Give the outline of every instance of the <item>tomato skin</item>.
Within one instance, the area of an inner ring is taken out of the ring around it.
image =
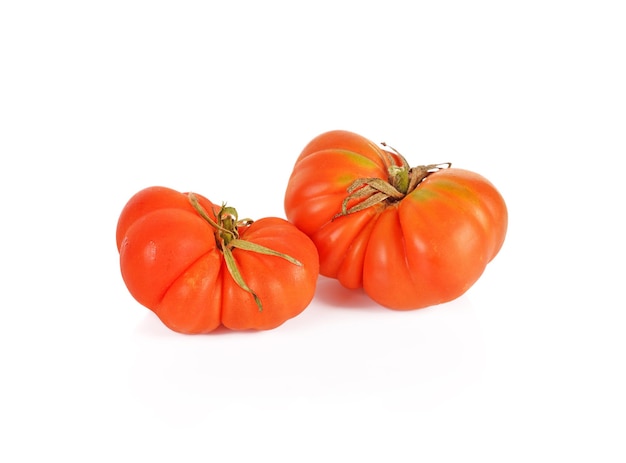
[[[320,254],[320,274],[336,279],[347,288],[361,288],[378,303],[389,308],[401,310],[417,309],[450,301],[465,293],[478,279],[502,247],[507,230],[508,212],[504,200],[493,184],[478,174],[462,169],[449,167],[431,173],[401,199],[384,201],[348,215],[341,215],[343,201],[348,197],[347,189],[357,180],[374,178],[390,181],[389,165],[400,166],[396,153],[386,151],[357,134],[344,131],[331,131],[318,136],[306,146],[296,162],[285,193],[285,211],[288,219],[311,237]],[[351,199],[347,207],[359,201]]]
[[[216,240],[215,230],[190,203],[188,195],[165,187],[149,187],[135,194],[124,207],[119,218],[116,235],[122,277],[131,295],[141,304],[155,312],[164,324],[174,331],[190,334],[207,333],[221,326],[236,330],[263,330],[275,328],[302,312],[309,305],[315,290],[319,268],[317,250],[309,238],[286,220],[275,218],[267,218],[238,227],[239,239],[259,244],[297,259],[302,265],[296,265],[282,258],[235,248],[232,252],[236,265],[248,286],[253,289],[263,304],[263,310],[259,310],[254,298],[234,281],[226,266],[223,253]],[[216,215],[220,208],[202,196],[195,194],[198,201],[210,218],[216,220]]]

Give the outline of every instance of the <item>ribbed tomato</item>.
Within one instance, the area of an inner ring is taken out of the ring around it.
[[[172,330],[183,333],[208,333],[221,325],[234,330],[261,330],[274,328],[302,312],[313,298],[319,271],[318,254],[310,239],[289,222],[280,218],[264,218],[257,221],[239,220],[235,208],[216,205],[200,195],[182,193],[165,187],[149,187],[135,194],[124,207],[118,221],[116,235],[122,277],[129,291],[138,302],[155,312],[162,322]]]
[[[347,131],[332,131],[319,135],[306,146],[297,159],[286,190],[284,206],[287,218],[313,240],[320,254],[320,274],[337,279],[347,288],[363,288],[367,294],[381,305],[394,309],[415,309],[450,301],[465,293],[478,279],[503,245],[507,229],[508,215],[504,200],[493,184],[479,174],[445,164],[411,167],[397,151],[376,144],[361,136]]]

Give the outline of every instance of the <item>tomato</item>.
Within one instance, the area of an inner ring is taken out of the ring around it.
[[[164,187],[150,187],[136,193],[124,207],[118,221],[116,235],[122,277],[130,293],[139,303],[152,310],[168,328],[178,332],[192,334],[210,332],[221,326],[236,330],[263,330],[275,328],[303,311],[313,298],[319,271],[318,253],[310,239],[289,222],[280,218],[264,218],[257,221],[239,220],[235,208],[216,205],[201,195],[183,193]]]
[[[284,206],[287,218],[313,240],[319,252],[321,275],[337,279],[346,288],[362,288],[374,300],[387,308],[403,310],[421,308],[450,301],[465,293],[477,280],[502,247],[507,230],[508,214],[504,200],[493,184],[479,174],[445,164],[411,167],[399,153],[385,145],[380,146],[357,134],[346,131],[331,131],[314,138],[303,150],[296,161],[286,189]]]

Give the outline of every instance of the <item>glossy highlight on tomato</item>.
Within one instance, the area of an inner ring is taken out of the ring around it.
[[[396,151],[348,131],[337,130],[324,133],[313,139],[303,150],[296,161],[286,189],[284,205],[287,219],[310,237],[318,248],[321,274],[336,279],[347,288],[362,288],[375,302],[392,309],[405,310],[421,308],[450,301],[464,294],[482,275],[487,265],[500,251],[507,231],[508,213],[504,199],[492,183],[477,173],[453,167],[448,163],[413,167]]]
[[[122,277],[130,293],[139,303],[152,310],[166,326],[175,331],[189,334],[208,333],[221,326],[234,330],[265,330],[275,328],[302,312],[313,298],[319,272],[318,253],[310,239],[289,222],[280,218],[263,218],[256,221],[239,219],[234,208],[216,205],[200,194],[182,193],[166,187],[155,186],[139,191],[125,205],[118,220],[116,235]]]

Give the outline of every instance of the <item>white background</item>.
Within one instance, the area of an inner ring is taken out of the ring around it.
[[[626,20],[621,1],[325,1],[63,1],[8,1],[0,5],[1,301],[0,334],[0,460],[5,461],[141,461],[343,461],[517,461],[626,461],[626,336],[623,157],[626,153]],[[283,216],[283,192],[296,156],[311,138],[329,129],[348,129],[397,148],[414,164],[445,162],[482,173],[498,187],[509,206],[510,224],[505,247],[467,294],[449,304],[413,312],[394,312],[373,305],[364,295],[339,289],[333,281],[321,278],[316,298],[303,314],[271,332],[183,336],[169,331],[129,295],[120,276],[114,235],[117,217],[131,194],[153,184],[202,193],[216,202],[226,201],[246,217]]]

